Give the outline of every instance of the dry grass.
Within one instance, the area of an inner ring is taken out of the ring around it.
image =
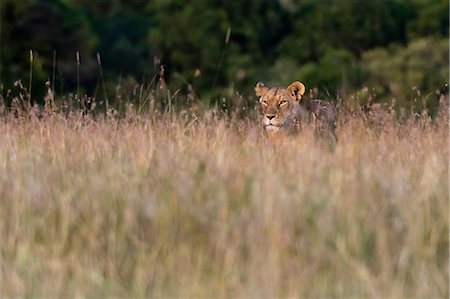
[[[448,118],[445,112],[435,124],[424,117],[400,123],[387,117],[377,124],[355,116],[338,127],[338,144],[333,152],[306,131],[298,137],[274,147],[264,139],[258,127],[249,120],[231,120],[209,113],[193,124],[183,118],[161,118],[132,117],[119,121],[113,119],[83,120],[81,116],[63,117],[58,114],[38,119],[3,118],[0,124],[0,297],[158,297],[256,297],[268,298],[283,297],[326,298],[332,297],[413,298],[448,298],[448,249],[449,173]]]

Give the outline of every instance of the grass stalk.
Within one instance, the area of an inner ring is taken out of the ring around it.
[[[224,46],[222,50],[221,56],[219,62],[218,68],[214,78],[212,89],[213,89],[216,87],[219,75],[223,65],[226,53],[227,48],[230,40],[231,34],[231,27],[229,27],[226,33]]]
[[[52,76],[51,87],[53,95],[54,98],[56,96],[55,89],[56,70],[56,50],[54,50],[53,53]]]
[[[99,66],[99,70],[101,83],[103,89],[105,101],[106,112],[110,111],[109,110],[109,101],[106,89],[106,84],[105,84],[101,60],[100,53],[97,53],[97,61]]]
[[[29,109],[31,107],[32,89],[33,71],[33,61],[34,59],[33,54],[33,50],[30,50],[29,53],[30,64],[29,73],[29,80],[28,95],[29,93],[28,100],[28,105]]]
[[[79,92],[80,90],[80,55],[78,50],[76,53],[77,69],[77,100],[79,100],[80,96]]]

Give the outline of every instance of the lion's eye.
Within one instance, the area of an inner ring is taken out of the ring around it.
[[[266,107],[268,106],[268,102],[266,101],[262,101],[261,105],[262,104],[265,108]]]
[[[286,100],[281,100],[279,103],[279,107],[283,106],[288,103],[287,102]]]

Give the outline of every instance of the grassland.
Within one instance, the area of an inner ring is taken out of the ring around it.
[[[446,110],[433,122],[425,115],[406,118],[400,121],[384,110],[372,115],[342,117],[337,131],[339,140],[334,152],[305,129],[298,137],[273,145],[267,142],[256,123],[249,119],[233,119],[210,110],[195,121],[181,115],[131,115],[119,120],[112,117],[99,117],[95,120],[80,114],[63,115],[59,113],[46,115],[42,118],[5,116],[0,121],[0,298],[101,297],[210,298],[266,298],[289,297],[318,298],[448,298],[449,138],[448,115]]]

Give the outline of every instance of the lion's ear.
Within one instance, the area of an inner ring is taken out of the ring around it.
[[[302,96],[305,92],[305,85],[298,81],[296,81],[294,82],[288,86],[288,90],[291,92],[293,97],[298,101],[300,101],[302,97]]]
[[[268,89],[269,88],[265,86],[262,82],[258,82],[255,87],[255,92],[258,97],[259,97],[263,96],[267,91]]]

